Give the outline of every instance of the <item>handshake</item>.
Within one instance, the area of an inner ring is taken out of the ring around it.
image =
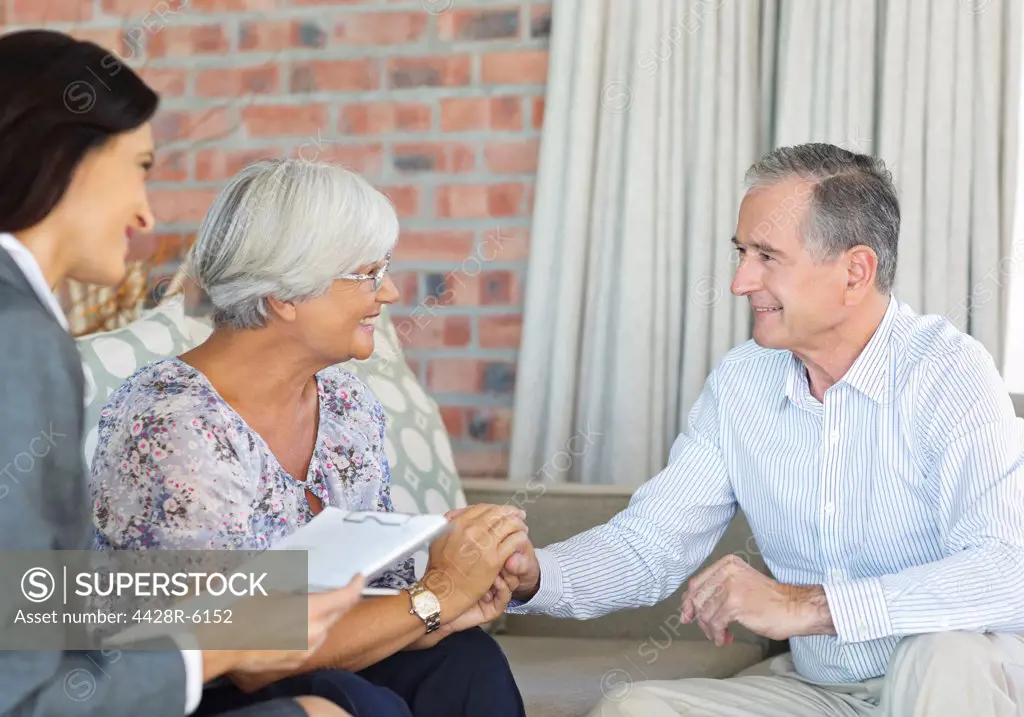
[[[442,604],[441,623],[451,633],[488,622],[500,616],[512,599],[527,600],[535,594],[539,586],[539,566],[529,538],[525,512],[517,507],[481,504],[447,512],[445,516],[451,523],[450,530],[431,544],[427,569],[421,583],[436,594]]]

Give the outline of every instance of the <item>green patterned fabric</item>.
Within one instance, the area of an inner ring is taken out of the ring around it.
[[[378,320],[373,357],[365,361],[349,361],[342,366],[363,380],[381,403],[387,416],[385,448],[391,469],[393,505],[398,512],[440,514],[452,508],[465,507],[466,501],[455,465],[450,440],[442,420],[438,405],[423,389],[406,361],[394,325],[385,309]]]
[[[123,328],[79,337],[76,342],[82,358],[85,383],[85,437],[83,449],[87,466],[91,464],[97,441],[97,430],[100,414],[110,394],[139,367],[151,362],[183,353],[193,346],[182,302],[172,301],[143,313],[138,319]]]

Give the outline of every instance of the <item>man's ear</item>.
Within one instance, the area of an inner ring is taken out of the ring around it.
[[[281,319],[287,322],[291,322],[295,320],[297,315],[295,304],[291,302],[282,301],[276,298],[270,297],[265,300],[271,312]]]
[[[847,253],[847,291],[851,296],[855,295],[859,296],[874,288],[877,271],[877,256],[871,248],[863,245],[853,247]]]

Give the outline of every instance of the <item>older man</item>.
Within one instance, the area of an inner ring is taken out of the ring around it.
[[[593,715],[762,717],[769,715],[1004,716],[1024,713],[1024,680],[1015,681],[1015,665],[1024,670],[1024,633],[1024,421],[1018,420],[993,360],[980,344],[939,316],[921,316],[892,296],[900,221],[896,191],[882,161],[829,145],[813,144],[774,150],[752,167],[733,242],[739,255],[732,292],[750,299],[754,338],[732,350],[710,375],[664,470],[637,491],[629,506],[610,522],[545,549],[513,556],[506,567],[522,579],[510,610],[583,618],[661,601],[689,578],[681,612],[719,646],[729,642],[732,621],[770,638],[790,641],[792,653],[773,662],[773,675],[638,683],[624,701],[602,701]],[[695,576],[739,507],[745,512],[774,580],[735,558],[724,558]]]

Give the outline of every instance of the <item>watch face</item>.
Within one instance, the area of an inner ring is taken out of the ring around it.
[[[414,597],[417,612],[423,615],[428,615],[440,612],[440,603],[436,596],[431,592],[427,591],[419,594]]]

